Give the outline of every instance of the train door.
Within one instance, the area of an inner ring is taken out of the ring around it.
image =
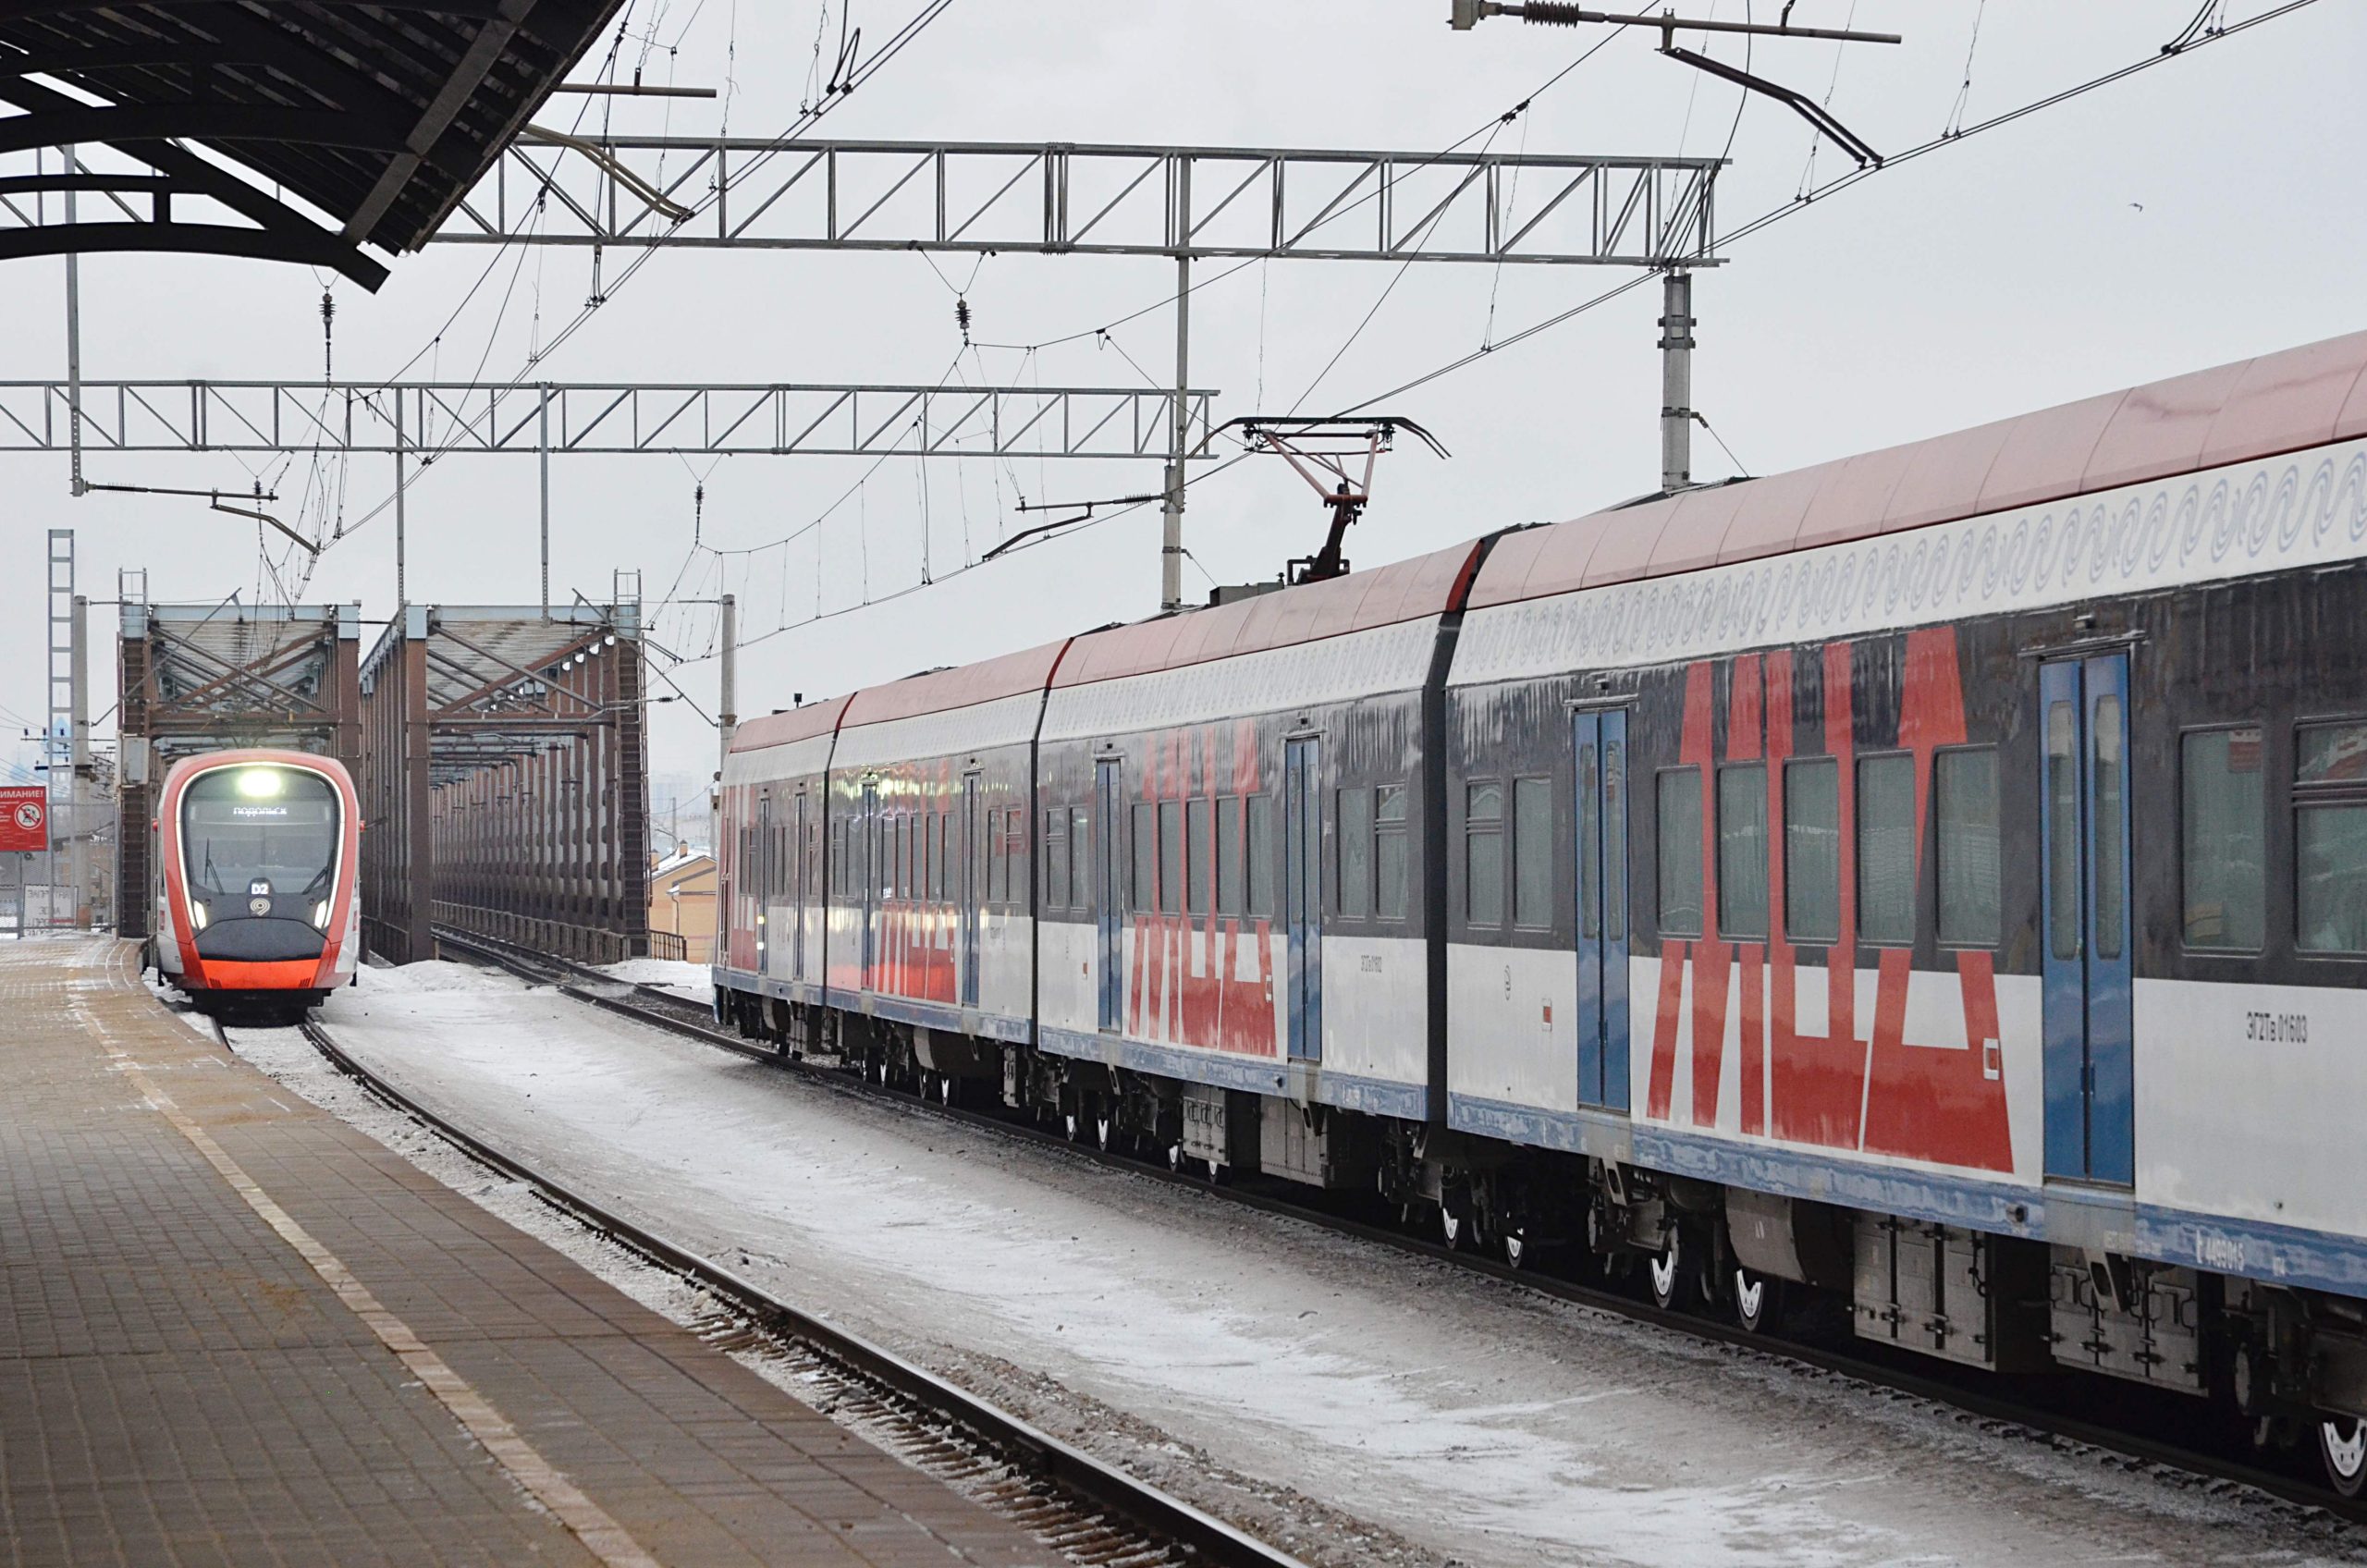
[[[1095,837],[1093,885],[1097,900],[1098,1024],[1102,1031],[1115,1031],[1122,1025],[1124,983],[1122,921],[1122,860],[1118,848],[1119,824],[1123,820],[1121,758],[1105,758],[1098,760],[1095,806],[1100,829]]]
[[[879,811],[877,784],[866,782],[862,785],[861,806],[857,823],[862,866],[861,915],[861,988],[875,989],[881,883],[890,863],[881,842],[883,820]]]
[[[1575,715],[1577,938],[1578,1098],[1583,1104],[1624,1111],[1629,1108],[1628,1054],[1627,787],[1624,710]]]
[[[1287,941],[1287,1012],[1288,1055],[1294,1059],[1320,1061],[1322,1035],[1321,935],[1322,862],[1322,786],[1319,738],[1308,737],[1286,741],[1282,820]]]
[[[812,857],[809,851],[810,824],[810,795],[802,789],[794,800],[793,828],[791,849],[791,978],[803,982],[806,974],[806,945],[808,905],[811,889]]]
[[[2127,653],[2116,653],[2040,666],[2042,769],[2044,1147],[2047,1175],[2124,1184],[2133,1183],[2132,949]]]
[[[980,901],[984,892],[985,835],[981,808],[983,775],[969,772],[963,777],[961,802],[963,864],[959,892],[959,994],[962,1006],[977,1007],[980,992],[979,965]]]
[[[757,972],[760,977],[768,977],[774,970],[776,937],[769,920],[778,876],[773,850],[773,792],[768,787],[759,793],[753,847],[754,861],[749,878],[754,896],[754,928],[757,934]]]

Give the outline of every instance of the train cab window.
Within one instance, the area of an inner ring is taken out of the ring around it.
[[[1856,797],[1858,926],[1859,937],[1868,944],[1910,946],[1915,937],[1915,758],[1900,753],[1863,757],[1857,765]]]
[[[1245,798],[1245,827],[1247,913],[1253,916],[1270,917],[1275,913],[1275,883],[1276,859],[1273,796],[1260,793]]]
[[[1769,924],[1769,866],[1766,773],[1763,764],[1729,765],[1718,770],[1718,833],[1719,929],[1722,937],[1765,939]]]
[[[1800,759],[1786,764],[1784,774],[1784,924],[1789,940],[1804,945],[1827,945],[1837,941],[1839,930],[1839,838],[1838,762],[1832,757]]]
[[[1541,776],[1514,779],[1511,856],[1514,925],[1531,929],[1550,928],[1553,921],[1552,901],[1554,853],[1551,779]]]
[[[1210,883],[1214,866],[1214,842],[1210,826],[1212,803],[1208,798],[1196,798],[1186,802],[1186,913],[1196,915],[1208,914],[1209,908]]]
[[[1132,904],[1134,911],[1146,913],[1156,911],[1157,846],[1156,807],[1148,802],[1133,805],[1133,846]]]
[[[1216,802],[1216,912],[1222,915],[1237,915],[1243,913],[1243,801],[1238,797],[1223,797]]]
[[[1371,880],[1372,795],[1369,788],[1351,787],[1337,790],[1336,868],[1336,908],[1343,917],[1362,918],[1367,913]]]
[[[1058,907],[1067,902],[1070,843],[1065,828],[1065,811],[1056,808],[1046,813],[1043,840],[1043,902],[1047,908]]]
[[[1993,748],[1943,750],[1934,760],[1932,812],[1936,821],[1935,866],[1938,942],[1952,947],[1995,947],[2002,937],[2000,806],[1996,753]]]
[[[1404,785],[1382,785],[1375,793],[1375,916],[1395,921],[1405,917],[1407,901],[1407,841],[1406,790]]]
[[[1088,810],[1085,807],[1071,807],[1069,813],[1069,838],[1071,863],[1071,881],[1068,900],[1069,907],[1074,910],[1091,910],[1095,901],[1089,894],[1095,860],[1091,845],[1091,828]]]
[[[1503,883],[1502,786],[1491,780],[1467,784],[1466,808],[1466,920],[1473,925],[1494,926],[1503,920]]]
[[[2299,730],[2295,778],[2297,943],[2302,951],[2316,953],[2367,953],[2367,723],[2310,726]]]
[[[1702,934],[1702,833],[1700,769],[1695,766],[1662,770],[1657,777],[1657,847],[1660,929],[1665,935],[1697,937]]]
[[[1159,802],[1159,908],[1162,913],[1178,913],[1183,911],[1184,852],[1182,802],[1175,801]]]
[[[2261,728],[2253,726],[2189,732],[2181,737],[2182,915],[2184,942],[2189,949],[2255,951],[2263,947],[2265,923],[2265,777]]]

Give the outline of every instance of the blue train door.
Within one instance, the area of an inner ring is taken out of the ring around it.
[[[981,809],[982,775],[971,773],[963,776],[961,807],[963,840],[959,923],[960,1004],[968,1007],[978,1006],[980,984],[979,939],[985,840]]]
[[[2047,1175],[2120,1184],[2133,1184],[2133,979],[2128,775],[2128,659],[2124,652],[2041,665],[2042,768],[2044,1141]]]
[[[1104,1032],[1122,1027],[1124,985],[1122,859],[1118,847],[1119,826],[1123,819],[1121,759],[1106,758],[1098,760],[1095,803],[1098,831],[1095,834],[1093,886],[1097,901],[1098,1025]],[[1082,847],[1072,842],[1071,854],[1083,853]]]
[[[1581,1103],[1623,1111],[1628,1109],[1628,1005],[1627,830],[1625,712],[1609,711],[1575,716],[1578,1012],[1577,1043],[1578,1097]]]
[[[860,988],[874,989],[875,968],[877,959],[877,922],[882,881],[889,863],[881,843],[882,820],[878,808],[878,791],[875,783],[863,784],[861,808],[858,823],[862,865],[862,936]]]
[[[1287,942],[1287,1052],[1290,1058],[1320,1061],[1322,1035],[1321,951],[1322,863],[1322,797],[1319,739],[1311,737],[1286,741],[1282,820]]]

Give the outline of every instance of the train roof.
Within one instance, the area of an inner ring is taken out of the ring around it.
[[[1246,654],[1313,643],[1323,639],[1443,614],[1457,606],[1471,576],[1480,542],[1473,540],[1439,551],[1348,576],[1078,636],[1058,669],[1051,685],[1065,688],[1171,669]]]
[[[730,748],[732,752],[753,751],[790,743],[833,732],[852,698],[839,696],[781,712],[744,719],[735,727]]]
[[[1598,513],[1500,538],[1481,568],[1467,602],[1476,608],[1846,542],[2264,458],[2367,434],[2367,333],[2358,333],[2011,418],[1965,431],[1784,473]]]
[[[1042,692],[1070,641],[1062,640],[964,665],[924,672],[892,682],[862,689],[852,695],[841,728],[848,729],[964,708],[1011,697]]]

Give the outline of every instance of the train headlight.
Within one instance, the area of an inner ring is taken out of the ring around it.
[[[326,900],[316,903],[313,912],[313,924],[318,928],[325,930],[328,923],[331,906]]]
[[[284,788],[282,770],[273,767],[257,766],[241,769],[237,781],[237,790],[241,796],[252,799],[266,799],[277,797]]]
[[[190,906],[191,922],[195,929],[202,931],[206,928],[209,922],[208,909],[205,903],[201,900],[192,900]]]

